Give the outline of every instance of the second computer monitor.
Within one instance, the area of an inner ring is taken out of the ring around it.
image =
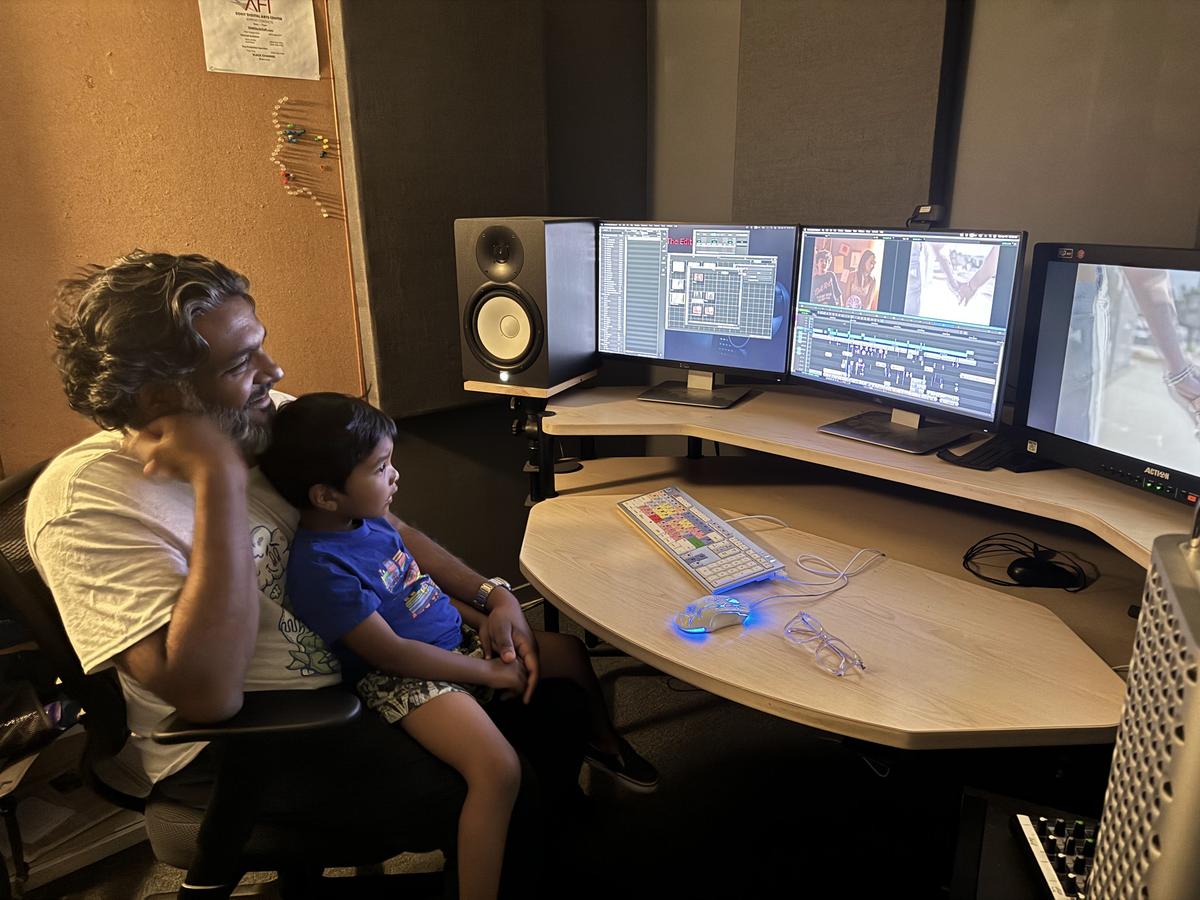
[[[599,231],[598,350],[604,354],[638,358],[686,368],[715,371],[737,370],[782,380],[787,364],[791,295],[795,274],[796,226],[755,225],[601,222]],[[673,402],[688,402],[681,392]]]
[[[1025,235],[1019,232],[914,231],[881,229],[805,228],[801,236],[795,320],[789,370],[793,377],[851,391],[913,414],[925,414],[957,426],[937,432],[924,428],[904,427],[904,419],[893,416],[885,427],[878,413],[867,419],[866,433],[853,433],[827,426],[831,432],[922,453],[973,430],[992,430],[999,420],[1011,324]],[[856,416],[851,431],[863,422]]]

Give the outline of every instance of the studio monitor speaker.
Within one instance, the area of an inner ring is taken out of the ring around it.
[[[523,217],[509,218],[457,219],[454,224],[464,387],[470,390],[547,397],[594,374],[596,362],[596,223],[592,220]]]

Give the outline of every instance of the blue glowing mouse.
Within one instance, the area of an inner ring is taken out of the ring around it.
[[[707,595],[691,603],[681,612],[676,615],[675,622],[679,629],[688,633],[700,633],[711,632],[729,626],[743,623],[750,614],[750,609],[735,597],[729,596]]]

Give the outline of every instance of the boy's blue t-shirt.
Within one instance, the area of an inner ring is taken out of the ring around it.
[[[287,592],[295,615],[324,640],[344,664],[347,674],[356,677],[372,668],[344,646],[341,639],[374,612],[378,612],[398,636],[453,650],[461,644],[461,617],[444,592],[421,570],[393,526],[384,518],[364,520],[350,531],[328,532],[297,528],[287,567]]]

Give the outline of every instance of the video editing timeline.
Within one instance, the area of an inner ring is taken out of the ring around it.
[[[904,317],[802,304],[797,309],[796,341],[792,369],[794,375],[808,375],[830,382],[866,388],[876,393],[901,395],[908,399],[954,408],[958,412],[991,420],[1005,336],[990,329],[942,326],[933,322],[904,320]]]
[[[804,229],[790,370],[792,375],[989,421],[994,419],[1000,395],[1009,320],[1014,298],[1022,235],[1013,233],[892,231],[880,229]]]
[[[598,349],[602,352],[690,363],[733,366],[782,372],[786,358],[788,304],[794,254],[795,227],[787,226],[708,225],[668,223],[600,223]]]

